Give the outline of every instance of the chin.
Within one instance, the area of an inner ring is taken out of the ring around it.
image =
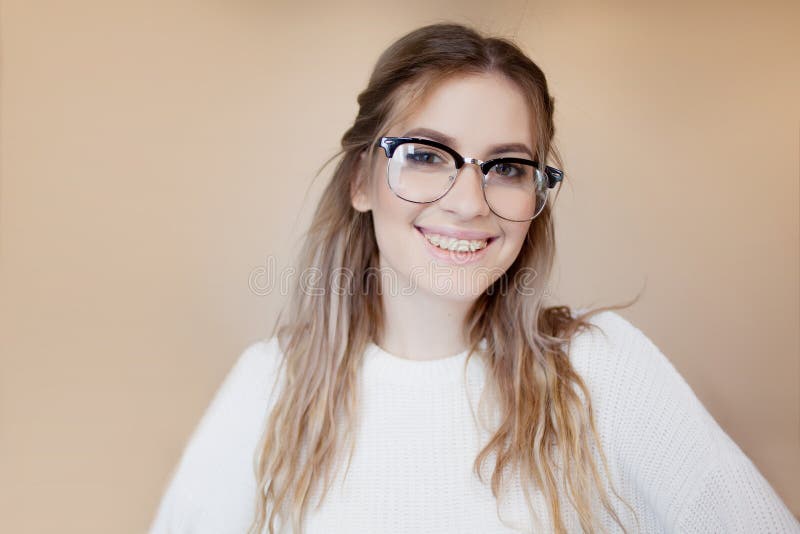
[[[484,293],[486,288],[470,287],[459,287],[457,281],[450,279],[446,279],[439,284],[419,286],[415,290],[425,292],[437,299],[441,299],[456,303],[468,304],[474,302]]]

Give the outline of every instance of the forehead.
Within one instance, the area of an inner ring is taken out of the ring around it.
[[[469,155],[477,155],[487,147],[499,144],[523,143],[533,152],[533,127],[530,107],[519,86],[504,76],[496,73],[458,75],[447,78],[428,89],[422,99],[411,108],[392,130],[397,136],[416,128],[425,128],[438,131],[453,139],[457,146],[452,147]]]

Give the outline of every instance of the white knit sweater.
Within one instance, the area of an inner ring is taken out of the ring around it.
[[[312,534],[444,533],[477,534],[551,531],[549,515],[539,492],[532,492],[534,508],[546,527],[534,529],[516,472],[507,491],[496,500],[488,484],[493,460],[483,471],[487,485],[479,482],[472,463],[490,434],[477,426],[470,406],[475,407],[484,381],[484,365],[475,354],[469,362],[465,389],[463,370],[467,352],[434,361],[416,361],[393,356],[375,345],[369,345],[361,373],[360,422],[355,451],[344,482],[340,471],[320,508],[308,512],[305,532]],[[635,510],[640,524],[637,528],[629,511],[612,496],[618,514],[630,532],[733,533],[800,533],[800,525],[750,460],[713,419],[678,372],[647,336],[617,313],[608,310],[591,318],[607,335],[592,329],[577,335],[570,350],[571,361],[588,386],[595,407],[597,426],[617,491]],[[249,345],[226,378],[189,441],[165,491],[150,533],[245,533],[254,514],[256,489],[252,457],[274,398],[270,394],[280,355],[275,338]],[[562,501],[568,532],[581,532],[577,518],[567,501]],[[606,514],[603,523],[611,533],[622,531]]]

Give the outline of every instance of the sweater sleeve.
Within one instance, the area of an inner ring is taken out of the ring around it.
[[[727,446],[720,448],[720,455],[712,459],[699,477],[695,489],[680,511],[676,523],[676,531],[684,533],[702,533],[715,532],[738,533],[800,533],[800,525],[753,463],[734,443],[730,442]],[[726,436],[720,436],[720,440],[729,440]]]
[[[189,534],[246,532],[255,512],[256,484],[254,466],[256,447],[262,433],[275,371],[275,343],[274,339],[269,341],[260,341],[249,346],[241,354],[223,381],[185,446],[180,460],[173,470],[150,528],[150,534]]]
[[[597,399],[596,412],[599,432],[610,461],[615,464],[623,492],[660,526],[649,526],[658,531],[689,533],[799,533],[800,526],[789,510],[752,462],[712,417],[688,384],[658,347],[642,332],[616,312],[602,312],[590,320],[601,328],[604,334],[593,333],[579,336],[575,362],[577,371],[586,377],[593,400]]]

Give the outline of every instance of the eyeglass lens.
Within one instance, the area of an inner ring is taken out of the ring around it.
[[[455,160],[451,154],[435,147],[411,142],[403,144],[397,147],[388,165],[388,176],[389,184],[394,193],[403,199],[415,202],[431,202],[437,200],[446,194],[452,186],[458,171]],[[489,207],[499,216],[507,219],[519,221],[529,220],[538,215],[544,206],[547,196],[547,185],[545,175],[532,164],[500,162],[494,165],[487,173],[484,194]]]

